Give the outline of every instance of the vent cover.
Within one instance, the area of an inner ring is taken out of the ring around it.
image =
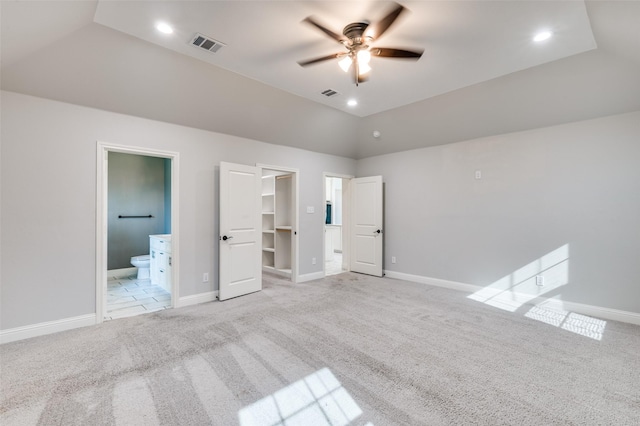
[[[322,90],[321,94],[327,97],[332,97],[340,94],[336,91],[332,89],[327,89],[323,91]]]
[[[199,33],[195,33],[197,34],[191,40],[190,44],[196,47],[206,50],[210,52],[215,53],[226,45],[221,42],[206,36]]]

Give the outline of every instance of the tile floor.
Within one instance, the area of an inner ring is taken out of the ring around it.
[[[346,271],[342,269],[342,253],[334,252],[333,261],[327,261],[325,265],[325,275],[327,276],[339,274]]]
[[[138,280],[135,275],[130,277],[116,277],[108,279],[107,300],[107,313],[104,320],[121,318],[164,309],[171,307],[171,295],[162,288],[156,285],[152,285],[149,279],[143,280]]]

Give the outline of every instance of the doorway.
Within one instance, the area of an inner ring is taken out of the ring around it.
[[[352,176],[348,176],[325,173],[324,176],[323,206],[324,212],[324,248],[323,253],[324,259],[323,266],[324,276],[334,275],[349,271],[349,220],[350,214],[349,187]]]
[[[178,153],[105,144],[98,142],[97,195],[96,300],[97,322],[135,315],[175,306],[178,299],[178,240],[178,202],[177,183]]]
[[[220,185],[219,286],[218,299],[222,301],[262,290],[262,273],[273,273],[289,278],[296,283],[298,279],[298,169],[293,169],[259,164],[255,166],[220,162]]]
[[[262,177],[262,265],[263,271],[291,279],[292,282],[297,282],[298,268],[298,170],[284,167],[264,165],[260,165]]]
[[[349,271],[376,276],[383,276],[382,264],[383,260],[383,181],[382,176],[375,176],[359,178],[328,173],[324,173],[324,182],[323,202],[326,206],[325,221],[325,237],[323,241],[323,255],[325,259],[323,263],[323,271],[325,276]],[[341,220],[340,227],[332,222]],[[336,212],[336,207],[341,205],[341,211]],[[338,237],[341,241],[336,243]],[[341,261],[336,259],[342,257]]]

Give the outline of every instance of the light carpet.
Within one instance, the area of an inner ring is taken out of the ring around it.
[[[609,320],[597,339],[543,321],[540,314],[525,316],[526,309],[511,313],[468,299],[466,293],[402,281],[347,273],[300,285],[265,275],[263,291],[223,302],[214,302],[106,322],[100,325],[1,345],[1,425],[291,425],[640,425],[640,327]]]

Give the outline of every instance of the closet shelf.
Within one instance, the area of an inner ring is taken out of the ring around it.
[[[291,224],[293,215],[292,190],[292,175],[275,175],[263,176],[261,208],[262,212],[262,263],[265,270],[272,271],[277,274],[290,277],[292,265],[292,243],[293,233]]]

